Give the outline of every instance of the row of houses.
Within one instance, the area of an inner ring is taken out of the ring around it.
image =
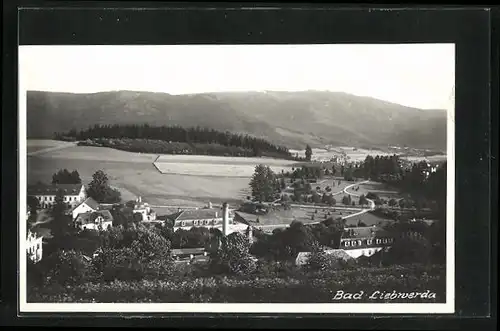
[[[110,211],[110,205],[100,204],[92,198],[87,196],[85,186],[81,184],[67,184],[45,185],[38,184],[33,186],[28,186],[28,196],[34,197],[39,203],[40,209],[47,209],[54,205],[58,192],[63,192],[63,200],[67,206],[67,215],[72,217],[74,226],[81,230],[109,230],[113,225],[113,217]],[[147,223],[160,223],[172,227],[175,232],[180,229],[187,230],[195,227],[218,228],[225,236],[235,231],[242,232],[246,230],[248,225],[234,220],[234,212],[226,203],[220,208],[214,208],[210,202],[205,208],[189,210],[180,209],[175,213],[167,215],[158,216],[148,203],[143,202],[141,197],[138,197],[131,207],[134,215],[140,215],[140,221]],[[38,262],[42,255],[42,237],[30,232],[27,238],[27,251],[34,262]]]

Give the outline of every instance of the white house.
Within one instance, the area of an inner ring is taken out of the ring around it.
[[[156,212],[152,209],[151,208],[148,203],[143,203],[141,197],[138,197],[133,208],[133,213],[136,214],[141,214],[142,218],[142,221],[149,222],[155,221],[156,219]]]
[[[72,215],[72,219],[75,220],[79,214],[83,214],[85,213],[99,211],[100,207],[99,203],[94,200],[93,198],[89,197],[79,204],[74,207],[74,208],[69,211]]]
[[[112,226],[113,218],[109,210],[98,210],[98,211],[82,213],[77,216],[74,222],[75,226],[81,230],[87,229],[94,230],[109,230]]]
[[[340,249],[342,249],[349,255],[354,258],[357,258],[361,256],[371,256],[379,251],[388,249],[393,244],[394,240],[393,236],[388,232],[375,226],[365,227],[345,228],[340,241]]]
[[[34,196],[39,202],[40,207],[44,209],[48,208],[54,204],[57,192],[61,190],[64,196],[63,201],[71,208],[79,204],[86,199],[86,192],[84,184],[56,184],[54,185],[34,185],[28,186],[28,196]]]
[[[35,263],[39,262],[42,258],[43,248],[43,242],[42,244],[43,237],[41,236],[37,236],[37,234],[30,231],[29,230],[27,236],[26,247],[27,253],[30,259]]]
[[[247,224],[239,223],[234,220],[234,214],[232,210],[230,210],[228,204],[224,202],[222,208],[212,208],[211,204],[207,208],[188,210],[182,210],[174,214],[161,217],[160,218],[170,223],[174,231],[180,229],[189,230],[193,227],[198,227],[215,228],[220,229],[223,234],[227,235],[233,232],[243,232],[247,230],[248,226]]]

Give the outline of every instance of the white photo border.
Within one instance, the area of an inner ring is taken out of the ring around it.
[[[31,303],[27,303],[26,261],[26,222],[19,221],[26,215],[27,207],[27,113],[26,107],[27,93],[23,76],[19,74],[18,89],[19,104],[18,113],[19,142],[18,149],[19,200],[18,219],[18,233],[19,243],[18,247],[19,267],[18,297],[19,313],[115,313],[243,313],[263,313],[267,314],[280,313],[311,314],[351,314],[355,313],[382,314],[453,314],[455,310],[455,162],[455,114],[454,91],[447,112],[447,188],[446,233],[446,303],[318,303],[308,304],[272,303],[257,303],[253,304],[241,303]],[[454,51],[452,61],[456,61],[456,49],[454,43],[434,43],[438,45],[453,45]],[[25,47],[54,47],[53,46],[18,46],[19,51]],[[18,61],[18,73],[23,69]]]

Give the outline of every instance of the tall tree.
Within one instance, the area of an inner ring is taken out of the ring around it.
[[[93,178],[89,185],[87,192],[88,195],[98,202],[103,203],[118,203],[121,199],[120,192],[114,189],[109,186],[109,181],[108,177],[102,170],[98,170],[93,174]]]
[[[30,219],[36,219],[37,214],[39,209],[40,209],[39,201],[36,197],[32,196],[27,196],[27,204],[28,210],[30,214]]]
[[[256,166],[254,173],[250,182],[250,184],[252,191],[252,196],[257,200],[261,202],[272,201],[274,200],[275,186],[275,176],[270,167],[261,164]]]
[[[68,207],[64,200],[64,193],[62,190],[58,190],[55,197],[54,203],[51,209],[51,215],[53,219],[51,223],[51,230],[53,237],[60,239],[70,232],[72,228],[71,223],[71,217],[66,214]]]
[[[305,152],[305,156],[307,161],[311,161],[312,155],[312,148],[308,145],[307,144]]]

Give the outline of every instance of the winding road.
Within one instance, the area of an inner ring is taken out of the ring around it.
[[[368,209],[364,209],[356,213],[343,217],[343,219],[345,219],[355,217],[363,214],[375,209],[375,203],[373,200],[366,198],[369,204],[369,208]],[[358,197],[359,199],[360,195],[359,194],[350,192],[349,193],[348,189],[354,186],[369,183],[369,180],[349,185],[344,188],[343,192],[351,196]]]
[[[358,212],[342,217],[342,219],[346,219],[359,216],[370,211],[375,209],[375,203],[373,200],[366,198],[369,204],[369,208],[362,209]],[[333,193],[333,195],[337,195],[343,193],[347,194],[354,197],[360,197],[359,194],[348,191],[351,187],[369,183],[369,179],[365,181],[356,183],[346,186],[343,190]],[[273,225],[268,225],[254,226],[254,227],[268,232],[273,230],[277,228],[281,228],[288,227],[290,224],[271,224]],[[307,208],[322,209],[330,209],[333,207],[328,207],[305,205],[298,205],[290,204],[291,207]],[[335,209],[352,210],[359,210],[359,208],[339,207],[335,207]],[[306,224],[318,224],[323,221],[319,221],[317,222],[311,222]]]

